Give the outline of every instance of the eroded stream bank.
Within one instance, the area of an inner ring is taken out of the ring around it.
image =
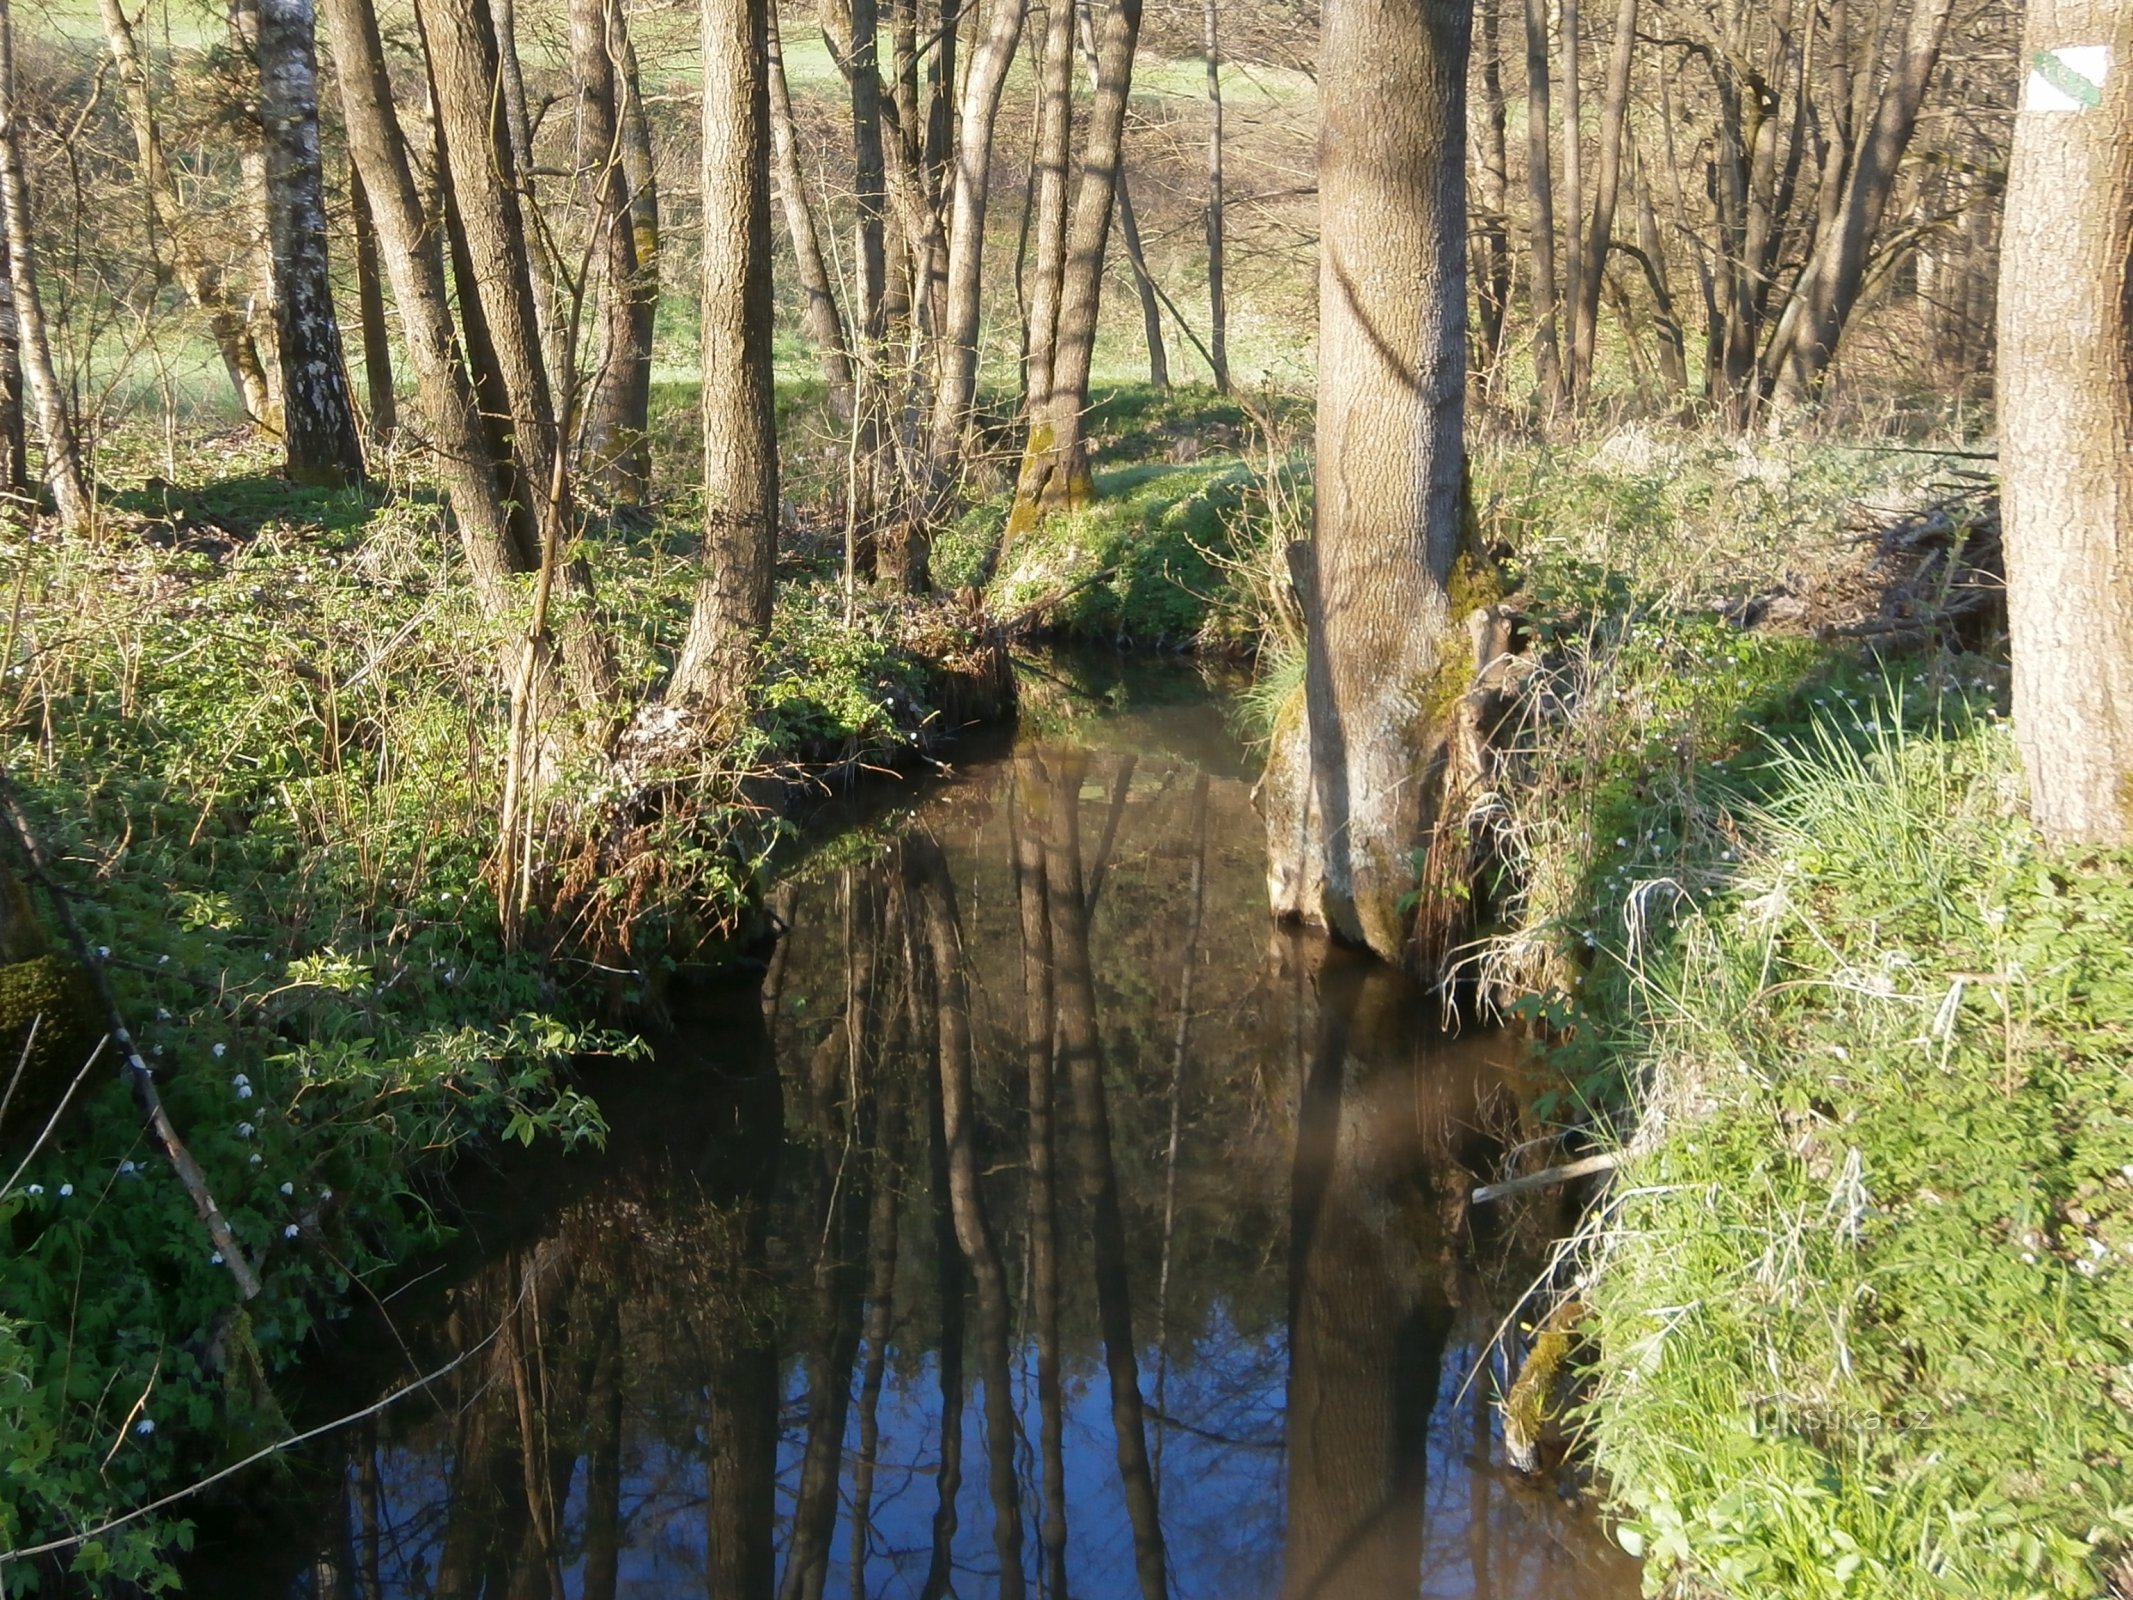
[[[1249,763],[1204,695],[1140,710],[1124,708],[966,765],[900,812],[845,832],[793,869],[774,901],[791,928],[760,991],[712,997],[680,1019],[655,1062],[593,1083],[614,1127],[607,1153],[515,1167],[478,1195],[464,1250],[387,1305],[393,1327],[359,1337],[319,1414],[349,1411],[458,1359],[432,1388],[333,1438],[307,1463],[299,1502],[242,1527],[212,1518],[188,1576],[193,1593],[286,1596],[946,1595],[1631,1597],[1638,1578],[1583,1504],[1505,1473],[1480,1352],[1561,1220],[1536,1208],[1471,1241],[1463,1207],[1470,1174],[1527,1130],[1527,1095],[1501,1041],[1440,1036],[1433,1003],[1392,972],[1269,928]]]

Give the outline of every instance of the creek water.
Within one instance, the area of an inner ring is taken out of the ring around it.
[[[1491,1404],[1503,1375],[1483,1352],[1565,1218],[1545,1199],[1500,1218],[1466,1211],[1471,1175],[1530,1125],[1530,1091],[1505,1040],[1442,1034],[1434,1000],[1384,969],[1269,924],[1249,762],[1205,690],[1113,684],[1105,715],[1028,713],[1019,738],[848,822],[786,871],[773,902],[789,929],[761,982],[688,1002],[650,1064],[611,1069],[592,1083],[614,1129],[604,1154],[525,1160],[472,1183],[461,1243],[315,1364],[318,1414],[345,1414],[456,1360],[437,1382],[318,1444],[282,1484],[205,1517],[189,1591],[235,1596],[1052,1597],[1628,1600],[1639,1577],[1570,1488],[1508,1473]]]

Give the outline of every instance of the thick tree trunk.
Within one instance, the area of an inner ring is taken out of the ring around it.
[[[254,423],[270,431],[276,431],[272,391],[240,310],[229,302],[219,269],[198,250],[168,163],[155,115],[148,71],[138,49],[133,29],[119,0],[100,0],[100,12],[135,144],[152,235],[168,243],[169,266],[158,260],[158,274],[167,270],[204,317],[244,412]]]
[[[2032,816],[2053,839],[2119,845],[2133,842],[2133,508],[2133,90],[2133,10],[2111,0],[2031,0],[2022,55],[2031,65],[2016,122],[2004,212],[1998,341],[2000,438],[2016,735],[2029,773]]]
[[[1133,61],[1141,19],[1141,0],[1108,0],[1097,43],[1096,90],[1068,234],[1057,325],[1046,389],[1031,391],[1028,436],[1006,537],[1011,541],[1047,511],[1085,506],[1093,494],[1084,427],[1106,249],[1115,203]]]
[[[978,48],[971,61],[963,94],[959,130],[960,150],[954,168],[948,241],[948,292],[946,321],[940,333],[940,370],[931,428],[930,456],[936,479],[947,479],[955,470],[970,423],[975,396],[982,303],[984,235],[994,135],[1002,93],[1023,29],[1028,0],[993,0]]]
[[[92,523],[93,505],[82,469],[79,445],[52,357],[42,301],[37,284],[30,199],[17,112],[10,0],[0,0],[0,220],[4,220],[17,345],[22,369],[34,403],[45,452],[44,472],[62,523],[69,531],[86,532]]]
[[[1844,327],[1858,303],[1868,267],[1869,252],[1895,188],[1898,169],[1911,140],[1952,10],[1952,0],[1912,0],[1904,41],[1882,91],[1848,179],[1832,233],[1826,236],[1802,287],[1803,309],[1784,357],[1774,398],[1781,412],[1796,409],[1816,393],[1836,353]]]
[[[374,440],[388,440],[398,429],[390,335],[379,263],[375,222],[366,190],[351,158],[349,173],[349,190],[354,229],[354,251],[370,431]]]
[[[1533,342],[1535,373],[1544,417],[1552,419],[1564,409],[1566,395],[1558,331],[1558,294],[1555,260],[1555,215],[1549,134],[1550,102],[1547,0],[1525,0],[1525,31],[1527,74],[1527,164],[1530,291],[1534,324]],[[1321,180],[1321,205],[1326,207]]]
[[[688,634],[669,689],[672,697],[721,706],[743,694],[754,675],[754,652],[771,619],[779,503],[771,360],[772,306],[769,174],[768,0],[703,0],[702,189],[705,219],[702,292],[702,390],[705,514],[702,571]]]
[[[270,232],[275,272],[285,471],[297,483],[341,484],[361,478],[363,455],[331,288],[318,109],[318,81],[313,0],[260,0],[259,62]]]
[[[1601,111],[1594,194],[1589,237],[1582,259],[1582,276],[1576,286],[1577,299],[1573,311],[1571,388],[1581,398],[1589,392],[1593,367],[1600,293],[1613,242],[1613,225],[1620,185],[1622,151],[1639,0],[1619,0]]]
[[[1209,112],[1205,221],[1210,324],[1208,347],[1213,382],[1219,393],[1228,394],[1230,383],[1227,348],[1227,313],[1225,275],[1224,117],[1219,30],[1219,0],[1202,0],[1203,43]]]
[[[1333,0],[1321,54],[1321,266],[1316,531],[1289,553],[1308,634],[1303,704],[1278,729],[1262,794],[1269,830],[1269,884],[1274,907],[1398,961],[1406,943],[1401,900],[1416,883],[1409,855],[1425,834],[1425,770],[1456,654],[1448,592],[1460,535],[1466,296],[1464,90],[1470,8],[1461,0],[1425,0],[1420,31],[1387,0]]]
[[[640,268],[631,210],[618,65],[625,57],[626,21],[619,0],[571,0],[570,17],[572,62],[578,93],[578,145],[589,227],[594,230],[600,278],[598,363],[585,401],[583,440],[586,475],[597,488],[623,504],[642,504],[651,487],[648,424],[651,348],[639,339],[650,327],[638,314]]]
[[[823,253],[801,163],[789,87],[783,65],[781,18],[774,8],[769,34],[769,89],[779,198],[795,255],[797,278],[804,299],[803,322],[821,360],[831,411],[839,420],[848,423],[854,414],[855,396],[853,368],[834,283]]]

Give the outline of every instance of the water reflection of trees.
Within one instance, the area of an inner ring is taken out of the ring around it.
[[[1579,1586],[1593,1556],[1590,1525],[1467,1469],[1488,1451],[1488,1414],[1471,1395],[1450,1430],[1445,1398],[1490,1319],[1463,1245],[1464,1167],[1519,1114],[1508,1080],[1482,1052],[1447,1050],[1420,1028],[1416,997],[1387,972],[1266,930],[1257,839],[1243,786],[1178,765],[1053,745],[977,774],[855,859],[788,883],[776,905],[789,924],[760,1005],[722,1003],[685,1022],[644,1081],[607,1086],[617,1137],[604,1161],[558,1167],[521,1205],[521,1224],[424,1314],[401,1314],[402,1364],[425,1368],[473,1351],[427,1401],[403,1405],[354,1441],[310,1538],[249,1591],[521,1598],[701,1593],[719,1597],[1240,1595],[1629,1594],[1634,1586]]]

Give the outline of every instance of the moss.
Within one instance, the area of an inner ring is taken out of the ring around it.
[[[1559,1398],[1567,1380],[1569,1359],[1579,1339],[1579,1327],[1589,1311],[1583,1300],[1571,1299],[1559,1303],[1539,1327],[1533,1345],[1503,1405],[1506,1456],[1517,1471],[1532,1472],[1539,1468],[1541,1444],[1548,1426],[1560,1413]]]

